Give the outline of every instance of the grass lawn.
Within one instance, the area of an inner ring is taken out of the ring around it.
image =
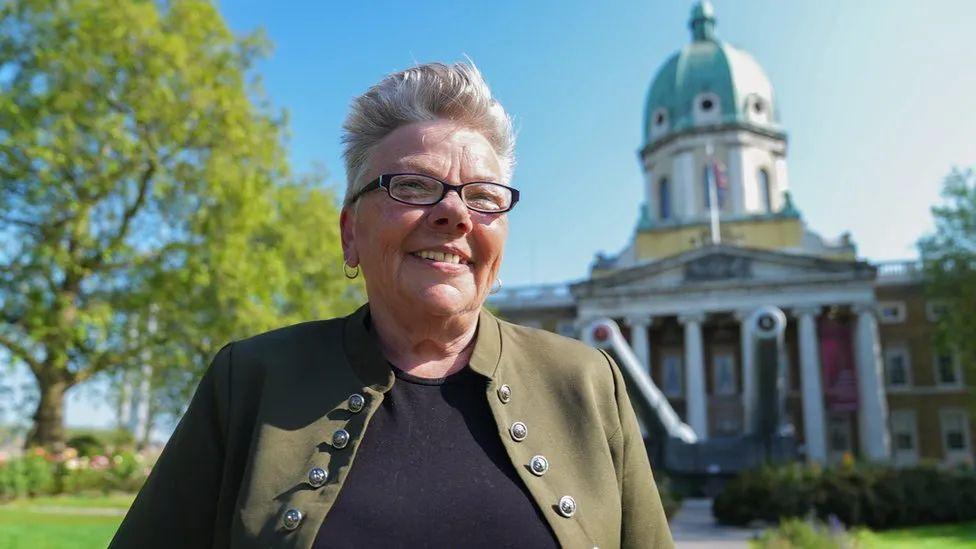
[[[863,530],[857,532],[856,539],[861,542],[862,546],[869,549],[939,549],[976,548],[976,522],[936,525],[878,532]]]
[[[106,547],[114,534],[134,496],[130,495],[46,497],[18,501],[0,505],[0,549],[57,549],[68,547],[81,549]]]

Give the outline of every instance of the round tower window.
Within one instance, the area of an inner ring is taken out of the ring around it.
[[[655,119],[655,123],[658,125],[662,125],[664,122],[664,114],[662,113],[658,113]]]
[[[758,114],[758,113],[762,113],[764,108],[763,102],[760,100],[756,100],[753,106],[754,111]]]
[[[712,100],[710,99],[703,99],[701,102],[701,109],[704,111],[709,111],[713,108],[714,104]]]

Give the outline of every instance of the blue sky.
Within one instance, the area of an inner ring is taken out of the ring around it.
[[[515,182],[524,199],[511,215],[511,233],[501,275],[506,286],[584,278],[596,251],[618,252],[632,235],[643,193],[636,152],[640,146],[644,96],[655,72],[668,56],[690,40],[686,24],[692,1],[630,1],[354,2],[222,0],[219,8],[236,33],[263,27],[276,49],[258,68],[271,101],[290,112],[292,166],[301,171],[323,163],[337,188],[345,183],[339,142],[341,124],[351,99],[386,74],[418,62],[460,60],[467,54],[480,66],[501,101],[515,118],[519,133]],[[765,68],[775,88],[780,116],[789,136],[788,163],[794,200],[810,227],[829,238],[850,230],[863,257],[874,260],[915,257],[914,241],[931,229],[930,206],[937,201],[941,179],[955,165],[976,165],[976,57],[971,38],[976,19],[976,1],[821,1],[715,0],[718,36],[751,53]],[[84,388],[68,401],[70,424],[108,423],[111,413],[84,396]]]
[[[263,27],[277,49],[259,68],[272,101],[291,112],[293,166],[299,169],[323,162],[337,186],[344,181],[339,143],[340,127],[351,99],[388,73],[421,61],[455,61],[468,54],[480,67],[519,127],[518,162],[514,184],[523,190],[523,200],[511,215],[512,230],[501,275],[506,285],[570,280],[584,277],[596,251],[618,252],[632,234],[642,193],[636,151],[640,145],[644,95],[657,68],[690,38],[686,25],[692,1],[551,2],[280,2],[223,0],[220,8],[235,32]],[[870,259],[912,258],[916,239],[931,228],[930,206],[937,200],[940,181],[952,166],[976,163],[976,59],[970,38],[976,21],[976,3],[964,1],[785,2],[715,0],[718,36],[752,53],[768,72],[777,94],[780,114],[790,138],[788,161],[794,198],[811,228],[829,237],[851,230],[861,255]]]

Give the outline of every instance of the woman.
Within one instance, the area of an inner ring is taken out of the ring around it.
[[[670,547],[672,543],[637,422],[617,367],[606,354],[569,339],[499,321],[482,307],[498,275],[508,231],[507,215],[520,196],[510,185],[514,140],[510,120],[472,64],[426,64],[389,76],[355,100],[344,131],[348,186],[340,221],[347,276],[364,275],[369,302],[350,317],[300,324],[227,345],[214,358],[187,411],[113,541],[114,547],[387,547],[556,547]]]

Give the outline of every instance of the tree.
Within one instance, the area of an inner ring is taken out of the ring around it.
[[[286,159],[283,118],[262,97],[258,79],[247,80],[255,61],[268,50],[259,33],[235,39],[211,3],[204,0],[141,1],[125,0],[10,0],[0,4],[0,345],[32,371],[41,393],[27,445],[55,446],[64,441],[62,398],[68,388],[96,376],[151,365],[157,382],[168,381],[174,402],[185,396],[214,352],[226,341],[280,325],[347,312],[359,297],[342,276],[335,199],[318,177],[298,178],[290,174]]]
[[[944,180],[942,194],[945,203],[932,208],[936,231],[918,242],[924,266],[929,297],[940,301],[946,305],[944,314],[940,318],[937,344],[944,348],[952,349],[959,354],[968,371],[966,378],[971,380],[976,379],[976,173],[971,169],[964,170],[954,169]]]

